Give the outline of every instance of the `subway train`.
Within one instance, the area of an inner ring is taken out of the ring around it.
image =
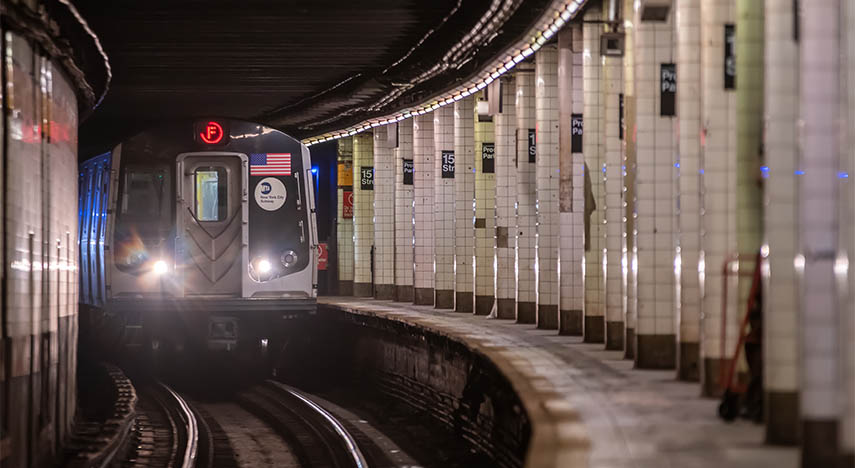
[[[240,352],[264,347],[282,333],[289,320],[314,313],[316,306],[318,256],[314,190],[309,149],[294,138],[265,125],[230,119],[204,119],[171,123],[138,134],[118,144],[112,151],[81,163],[79,180],[80,300],[101,341],[106,337],[125,348],[167,349]]]

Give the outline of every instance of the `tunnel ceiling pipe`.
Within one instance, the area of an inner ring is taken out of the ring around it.
[[[72,4],[67,0],[42,0],[37,11],[32,9],[24,2],[0,2],[0,13],[4,21],[4,28],[15,32],[38,44],[51,59],[62,66],[73,84],[78,98],[80,121],[85,120],[103,99],[107,92],[112,76],[110,62],[98,38]]]
[[[558,31],[568,22],[577,16],[588,0],[555,0],[521,39],[508,47],[477,74],[461,85],[425,100],[419,104],[386,116],[367,120],[343,129],[304,139],[304,143],[310,145],[357,134],[370,129],[396,122],[417,115],[421,115],[462,99],[483,89],[496,79],[515,67],[519,63],[528,58],[553,38]]]

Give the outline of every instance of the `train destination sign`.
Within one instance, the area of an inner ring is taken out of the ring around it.
[[[212,120],[197,122],[194,126],[194,139],[198,142],[207,145],[224,145],[229,142],[228,129],[225,124]]]

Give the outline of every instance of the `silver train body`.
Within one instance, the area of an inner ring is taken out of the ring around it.
[[[308,147],[281,132],[255,123],[224,119],[177,122],[141,133],[117,145],[111,152],[82,163],[80,174],[81,303],[104,313],[120,326],[121,341],[127,346],[159,346],[165,344],[180,348],[196,344],[208,349],[233,349],[265,342],[287,319],[314,312],[317,292],[317,245],[314,188]]]

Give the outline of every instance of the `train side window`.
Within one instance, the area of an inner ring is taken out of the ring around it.
[[[222,221],[227,218],[228,202],[228,188],[227,173],[225,167],[201,167],[196,169],[194,173],[195,214],[198,220],[204,222],[213,222]]]

